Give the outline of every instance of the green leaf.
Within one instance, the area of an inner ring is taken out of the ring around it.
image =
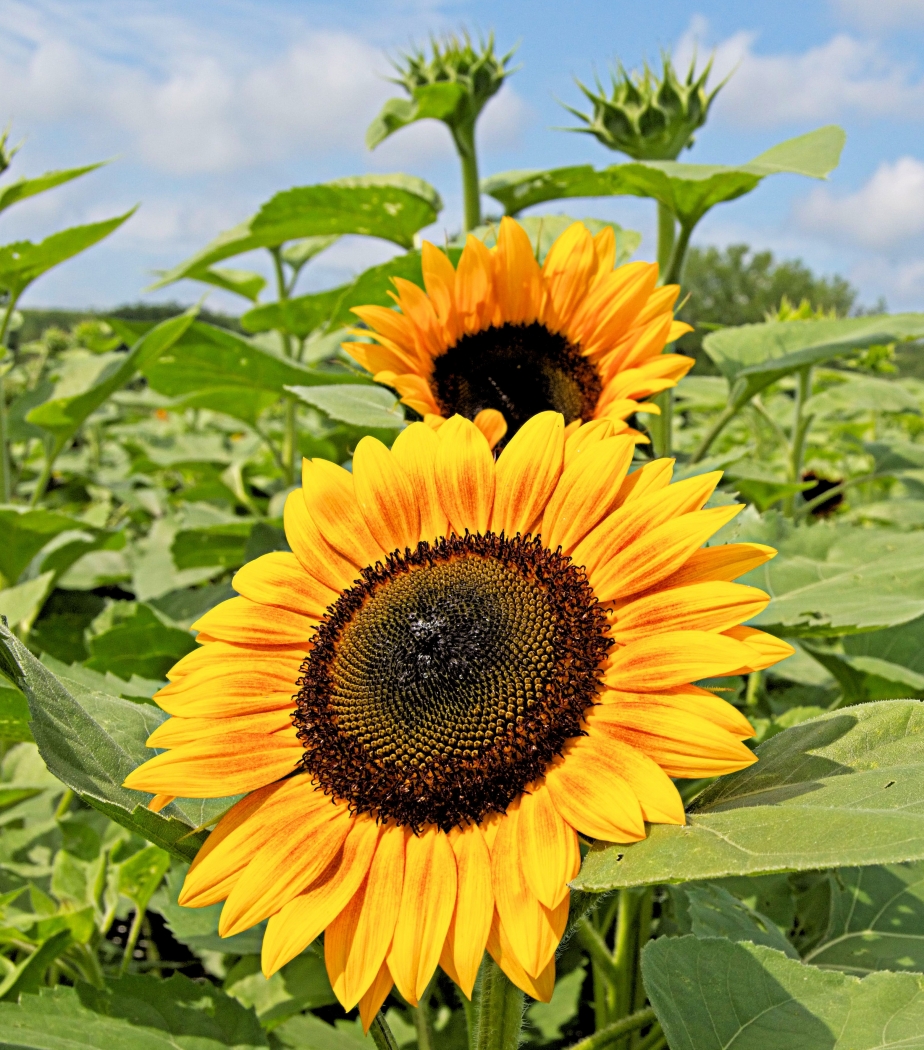
[[[134,213],[133,209],[123,215],[101,222],[71,228],[54,234],[37,244],[26,241],[17,242],[0,247],[0,287],[6,290],[13,299],[18,298],[27,286],[46,272],[62,262],[82,252],[103,239],[120,226]]]
[[[149,976],[127,975],[110,981],[102,991],[85,984],[40,989],[38,995],[26,995],[17,1003],[0,1003],[0,1045],[31,1050],[120,1050],[223,1050],[228,1047],[243,1050],[268,1047],[267,1038],[253,1013],[212,985],[175,974],[165,981]]]
[[[903,551],[869,561],[839,572],[837,566],[831,566],[832,572],[826,578],[789,589],[781,594],[771,591],[774,597],[769,606],[749,623],[775,633],[800,637],[822,637],[895,626],[924,615],[924,553],[910,554]]]
[[[33,178],[21,178],[3,187],[0,191],[0,212],[24,199],[47,191],[101,167],[106,162],[102,162],[72,169],[47,172],[40,176]]]
[[[32,718],[30,726],[48,770],[94,808],[153,843],[186,860],[192,860],[205,838],[202,832],[190,832],[226,809],[230,800],[177,800],[157,814],[145,809],[151,795],[121,786],[128,773],[153,755],[144,741],[167,716],[157,708],[86,690],[78,684],[59,679],[35,659],[6,626],[0,625],[0,669],[20,687],[27,697]]]
[[[32,410],[27,417],[28,421],[39,425],[54,434],[59,446],[72,436],[86,419],[114,393],[128,383],[138,371],[143,371],[174,345],[192,324],[196,311],[195,307],[177,317],[171,318],[157,325],[140,338],[126,355],[122,355],[101,373],[87,390],[71,396],[54,398]]]
[[[534,1001],[527,1010],[527,1017],[530,1025],[537,1029],[544,1040],[551,1042],[563,1038],[563,1028],[577,1015],[580,1005],[581,993],[586,974],[584,965],[580,965],[567,974],[557,978],[552,998],[548,1003]]]
[[[11,625],[16,626],[23,624],[30,626],[43,604],[51,588],[55,573],[47,572],[35,578],[19,585],[0,591],[0,615],[5,616]]]
[[[401,429],[405,426],[404,413],[395,394],[387,388],[373,385],[346,385],[342,386],[312,387],[294,386],[285,388],[304,402],[320,409],[332,418],[366,428],[388,428]]]
[[[704,349],[730,384],[729,405],[738,408],[770,384],[809,365],[817,365],[860,349],[924,335],[924,314],[899,314],[854,318],[775,322],[727,328],[708,334],[703,341]]]
[[[245,955],[228,973],[224,983],[224,990],[244,1005],[255,1009],[263,1027],[270,1030],[286,1019],[305,1010],[334,1005],[337,1001],[328,979],[322,953],[309,949],[283,967],[267,980],[263,975],[258,954]]]
[[[799,956],[772,920],[751,908],[720,886],[707,883],[691,883],[683,886],[670,886],[668,890],[675,924],[680,935],[691,933],[698,937],[724,937],[736,941],[747,941],[768,946],[793,957]]]
[[[340,239],[340,235],[331,235],[329,236],[321,236],[307,237],[295,242],[286,245],[281,254],[284,261],[298,271],[308,262],[316,256],[330,247]]]
[[[294,1050],[374,1050],[375,1044],[370,1036],[364,1037],[361,1029],[347,1021],[341,1021],[335,1026],[329,1024],[312,1014],[306,1013],[288,1019],[273,1031],[274,1035],[284,1047],[290,1047]]]
[[[27,699],[19,689],[9,687],[0,678],[0,740],[8,742],[31,742],[33,739],[29,725],[30,716]]]
[[[855,508],[848,516],[851,521],[876,523],[906,530],[924,528],[924,499],[892,499],[861,505]]]
[[[141,912],[145,909],[170,867],[170,854],[156,846],[151,845],[134,854],[119,865],[118,887],[120,893],[132,901]]]
[[[0,531],[4,539],[0,546],[0,573],[6,582],[15,583],[34,557],[52,540],[61,533],[72,530],[86,530],[86,525],[77,519],[55,512],[40,509],[26,510],[20,507],[0,507]]]
[[[171,548],[174,562],[179,569],[184,569],[208,566],[220,566],[224,568],[237,568],[244,564],[247,541],[254,526],[252,521],[244,521],[193,529],[182,530],[177,533]]]
[[[195,397],[214,396],[218,390],[224,392],[232,388],[248,393],[254,391],[270,392],[277,397],[283,394],[287,385],[341,384],[350,382],[351,375],[343,371],[327,373],[302,366],[293,361],[279,357],[223,329],[202,323],[195,323],[173,349],[142,369],[152,388],[169,397],[184,396],[188,405]],[[217,398],[215,408],[220,411],[221,398]]]
[[[294,188],[277,194],[251,219],[221,234],[205,248],[165,274],[151,288],[159,288],[194,274],[223,260],[257,248],[271,248],[308,237],[348,234],[359,234],[383,238],[406,248],[412,248],[414,233],[435,221],[442,205],[439,195],[429,184],[412,176],[396,175],[371,175],[340,179],[324,184]]]
[[[680,938],[660,938],[648,945],[641,956],[644,985],[672,1050],[810,1050],[920,1050],[924,1045],[924,979],[920,974],[877,973],[863,979],[807,966],[767,947],[717,938],[703,939],[689,936]]]
[[[645,840],[628,846],[593,846],[573,886],[593,893],[623,887],[792,870],[808,870],[845,865],[896,863],[924,858],[924,708],[914,701],[892,700],[837,711],[782,731],[757,748],[758,762],[744,771],[719,779],[695,799],[685,827],[652,825]]]
[[[685,228],[692,229],[711,207],[750,192],[769,174],[785,171],[822,179],[837,165],[845,138],[843,130],[832,125],[782,143],[746,164],[737,167],[687,164],[674,161],[627,162],[597,172],[589,165],[541,171],[510,171],[482,181],[482,191],[498,200],[510,216],[541,202],[570,197],[591,197],[617,195],[632,195],[653,198],[670,210]]]
[[[21,994],[38,994],[49,967],[73,942],[71,931],[66,928],[53,934],[37,947],[28,957],[13,968],[0,983],[0,1000],[7,1002],[16,1002]]]
[[[142,603],[118,603],[131,606],[129,610],[109,629],[90,638],[88,644],[90,657],[86,662],[87,668],[104,673],[110,672],[127,681],[133,674],[156,681],[165,679],[171,667],[197,646],[190,632],[169,625],[149,606]]]
[[[219,920],[223,904],[219,903],[200,908],[183,907],[177,901],[188,869],[185,864],[174,864],[170,869],[165,883],[151,901],[150,907],[164,918],[168,927],[175,938],[195,952],[212,951],[231,954],[260,956],[266,923],[262,922],[248,930],[224,939],[218,935]]]
[[[266,279],[258,273],[241,269],[204,267],[186,275],[191,279],[237,294],[255,303],[266,285]]]
[[[415,86],[412,99],[394,98],[387,101],[378,115],[369,126],[366,133],[366,144],[370,151],[396,131],[422,119],[435,119],[445,122],[451,121],[466,98],[468,93],[462,84],[452,81],[444,81]]]
[[[807,414],[826,416],[842,413],[875,412],[909,412],[920,413],[920,404],[918,399],[900,383],[871,376],[857,376],[835,384],[806,400],[803,411]]]
[[[566,215],[541,215],[519,218],[518,222],[525,230],[533,246],[538,261],[542,263],[553,243],[562,233],[576,221],[582,222],[594,236],[607,226],[614,230],[616,251],[615,265],[620,265],[627,261],[637,251],[642,238],[640,233],[622,228],[617,223],[591,218],[585,218],[578,220]],[[477,227],[470,232],[490,247],[495,247],[499,228],[496,223]],[[458,243],[464,244],[464,240]]]
[[[808,891],[795,897],[798,928],[812,932],[811,940],[801,946],[803,961],[827,968],[834,968],[862,976],[879,970],[924,972],[924,865],[912,864],[838,869],[820,876],[811,876]]]

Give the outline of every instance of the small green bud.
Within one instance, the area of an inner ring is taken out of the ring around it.
[[[594,135],[601,143],[611,149],[620,151],[637,160],[672,160],[693,144],[693,133],[706,122],[711,104],[725,80],[709,94],[705,86],[712,67],[712,59],[698,75],[694,58],[684,81],[677,74],[667,53],[662,56],[663,70],[660,78],[646,63],[642,71],[627,72],[621,62],[612,76],[612,88],[608,95],[598,78],[596,93],[578,81],[578,85],[593,107],[592,114],[587,115],[569,106],[564,107],[585,123],[585,127],[565,129]]]
[[[13,156],[18,152],[20,146],[10,147],[8,144],[10,129],[8,126],[0,136],[0,174],[7,170],[11,164]]]

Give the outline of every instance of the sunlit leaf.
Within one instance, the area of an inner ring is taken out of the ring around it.
[[[402,429],[405,425],[403,410],[393,392],[383,387],[367,384],[362,385],[315,387],[294,386],[285,388],[304,402],[318,408],[332,418],[357,426],[368,428],[387,428]]]
[[[203,267],[188,274],[188,278],[234,293],[255,303],[266,284],[266,279],[261,275],[252,271],[230,268],[217,268]]]
[[[106,162],[101,162],[77,168],[47,172],[34,178],[21,178],[0,188],[0,212],[24,199],[47,191],[97,169],[101,167]]]
[[[573,885],[593,893],[618,887],[780,871],[899,862],[924,858],[924,709],[915,701],[893,700],[843,709],[785,730],[757,748],[759,761],[748,769],[719,779],[697,798],[689,813],[687,826],[651,825],[646,840],[630,845],[594,846]]]
[[[394,132],[419,120],[430,118],[445,121],[453,117],[460,105],[467,97],[467,90],[462,84],[452,81],[442,81],[415,86],[412,99],[390,98],[366,131],[366,146],[372,150]]]
[[[257,248],[275,247],[308,237],[357,234],[383,238],[406,248],[412,247],[414,234],[434,221],[442,207],[439,195],[429,184],[412,176],[398,174],[350,177],[319,185],[300,187],[278,193],[249,220],[221,234],[205,248],[161,277],[151,288],[163,287],[223,260]]]
[[[673,1050],[779,1050],[783,1045],[801,1050],[899,1050],[920,1050],[924,1045],[924,978],[920,974],[876,973],[864,979],[811,967],[764,946],[716,938],[702,939],[689,936],[680,938],[660,938],[647,946],[642,955],[642,971],[646,990]]]

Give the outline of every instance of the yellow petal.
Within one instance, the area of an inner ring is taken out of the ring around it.
[[[353,461],[353,480],[357,501],[370,532],[383,550],[390,552],[414,548],[420,537],[420,517],[417,498],[410,479],[397,461],[381,442],[369,435],[361,439],[356,448]]]
[[[294,554],[286,552],[273,552],[261,556],[247,563],[233,577],[232,586],[244,597],[263,606],[273,606],[296,612],[314,619],[322,617],[329,606],[337,599],[339,592],[322,583],[304,570]]]
[[[559,413],[550,411],[537,414],[527,421],[514,436],[501,454],[496,465],[496,492],[491,523],[492,531],[511,537],[529,533],[541,517],[546,504],[561,475],[564,447],[564,417]]]
[[[351,473],[330,461],[317,459],[303,462],[303,497],[310,516],[317,525],[326,541],[358,567],[371,565],[389,554],[376,540],[370,530],[358,505]]]
[[[327,543],[308,511],[301,490],[296,490],[287,495],[283,513],[286,538],[300,564],[308,574],[330,589],[338,593],[357,577],[356,566]]]
[[[508,431],[508,425],[503,415],[499,410],[489,408],[479,411],[474,418],[473,423],[484,435],[491,449],[495,447]]]
[[[706,582],[668,589],[660,589],[644,597],[631,600],[619,610],[611,635],[615,641],[625,644],[662,632],[684,630],[720,632],[750,619],[769,605],[769,596],[761,590],[729,582]]]
[[[548,908],[555,908],[568,893],[567,885],[576,875],[580,866],[580,856],[576,833],[558,813],[545,784],[538,784],[525,791],[520,800],[518,828],[519,854],[527,883],[540,902]]]
[[[718,633],[682,630],[669,632],[631,642],[610,655],[603,680],[611,687],[629,692],[654,692],[705,678],[726,676],[746,661],[750,651],[742,643]]]
[[[634,842],[646,837],[639,801],[629,784],[597,750],[589,747],[579,738],[568,743],[562,757],[555,760],[546,772],[546,784],[556,809],[573,828],[590,837],[612,842]]]
[[[284,646],[305,645],[306,652],[319,620],[287,609],[274,606],[264,606],[243,597],[235,597],[222,602],[207,612],[192,625],[190,629],[202,632],[221,641],[258,646]]]
[[[359,1002],[359,1013],[364,1033],[368,1034],[371,1025],[392,989],[394,983],[386,962],[383,962],[373,982]]]
[[[448,525],[448,518],[440,503],[436,479],[436,463],[439,441],[436,431],[425,423],[416,422],[412,424],[399,434],[392,447],[392,456],[399,464],[410,481],[413,491],[417,494],[420,522],[420,539],[432,542],[446,534]]]
[[[490,852],[480,827],[473,824],[454,830],[450,835],[457,866],[457,893],[456,906],[441,958],[441,963],[466,996],[470,998],[485,949],[494,910]]]
[[[456,534],[463,535],[467,529],[473,533],[483,533],[488,530],[495,493],[495,464],[485,436],[469,420],[457,415],[448,420],[438,433],[440,443],[438,448],[436,481],[441,504]],[[392,972],[400,988],[397,976]]]
[[[554,991],[555,971],[554,956],[536,979],[529,975],[518,961],[512,949],[507,932],[495,911],[487,946],[490,955],[510,980],[519,988],[538,1001],[549,1002]]]

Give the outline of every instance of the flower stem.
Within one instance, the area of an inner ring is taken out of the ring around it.
[[[417,1033],[418,1050],[434,1050],[433,1034],[429,1008],[429,1003],[432,987],[432,981],[419,1000],[418,1006],[413,1011],[414,1022]]]
[[[119,971],[120,975],[126,973],[139,937],[144,916],[144,910],[136,906],[130,930],[127,938]]]
[[[479,979],[479,997],[474,1046],[473,1050],[516,1050],[520,1043],[524,1006],[524,994],[507,977],[491,957],[486,954]]]
[[[464,232],[468,232],[481,224],[480,191],[477,156],[475,142],[475,121],[467,121],[451,128],[460,161],[462,173],[464,213]]]
[[[622,1038],[635,1032],[656,1021],[656,1017],[652,1008],[646,1008],[612,1023],[568,1048],[568,1050],[609,1050]]]
[[[378,1050],[398,1050],[398,1044],[387,1023],[383,1014],[380,1010],[374,1019],[370,1028],[369,1032]]]

